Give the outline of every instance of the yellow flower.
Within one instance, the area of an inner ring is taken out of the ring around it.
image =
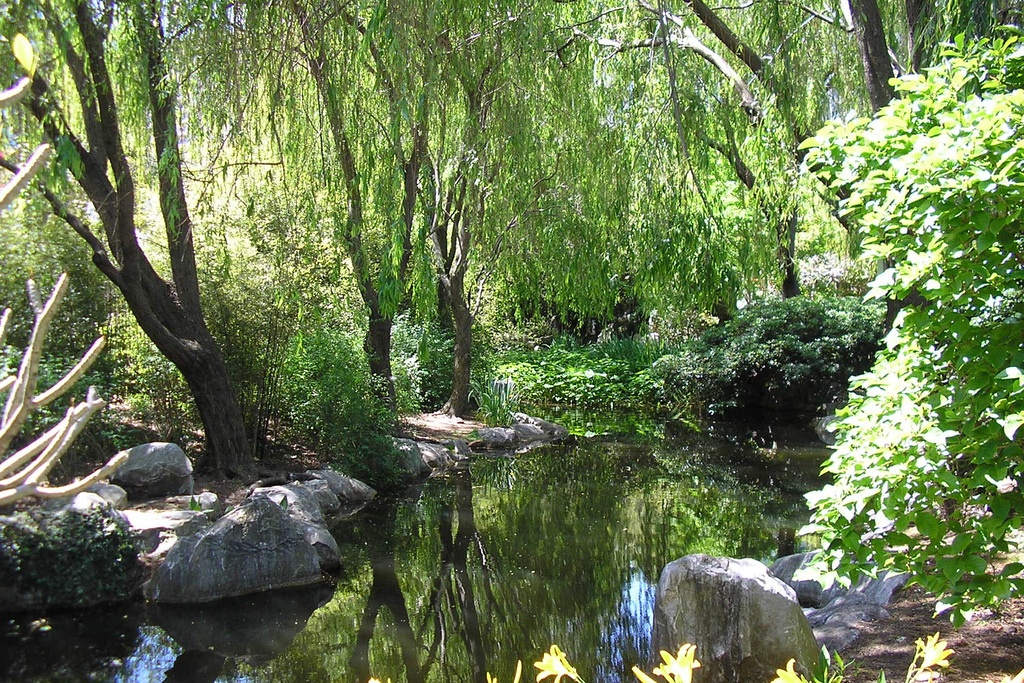
[[[1011,679],[1010,677],[1004,677],[1001,683],[1024,683],[1024,670],[1021,670],[1018,674]]]
[[[692,683],[692,670],[701,666],[700,662],[695,659],[696,646],[691,644],[684,644],[674,658],[669,652],[662,650],[660,654],[665,664],[655,669],[653,673],[661,676],[672,683]]]
[[[949,666],[948,657],[953,654],[953,650],[946,648],[947,642],[938,640],[940,633],[936,632],[923,643],[919,638],[916,642],[917,647],[923,658],[920,669],[925,670],[934,666],[945,667]]]
[[[513,683],[520,683],[520,680],[522,672],[522,662],[520,659],[517,663],[517,667]],[[486,677],[487,683],[499,683],[497,678],[492,676],[488,671]]]
[[[559,683],[564,676],[578,682],[581,680],[578,675],[576,669],[571,666],[567,660],[564,653],[559,649],[557,645],[552,645],[549,652],[544,654],[541,661],[535,662],[534,666],[541,671],[536,678],[537,683],[548,677],[555,676],[554,683]]]
[[[790,658],[786,670],[778,669],[776,673],[776,678],[770,683],[808,683],[804,677],[795,672],[795,659]]]
[[[657,683],[657,682],[636,666],[632,666],[632,670],[634,674],[641,683]]]

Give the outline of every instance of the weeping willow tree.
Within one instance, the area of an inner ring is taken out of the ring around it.
[[[38,45],[53,46],[33,76],[30,95],[25,99],[28,116],[54,147],[53,176],[40,190],[55,214],[88,244],[94,265],[118,288],[142,329],[181,373],[189,387],[204,427],[206,443],[205,464],[223,475],[245,471],[251,458],[237,397],[220,350],[204,319],[197,276],[193,224],[186,195],[176,96],[181,75],[172,57],[176,38],[189,31],[197,17],[190,8],[165,6],[153,0],[131,4],[45,1],[24,3],[1,14],[3,32],[26,31]],[[147,227],[145,205],[148,196],[155,196],[164,232],[170,274],[160,274],[149,258],[140,235]],[[79,185],[92,209],[78,212],[64,198],[68,181]]]

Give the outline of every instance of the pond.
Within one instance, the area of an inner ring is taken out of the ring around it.
[[[377,500],[364,513],[333,528],[346,564],[335,585],[233,600],[197,608],[148,608],[143,605],[6,620],[0,647],[0,680],[21,681],[365,681],[371,674],[384,681],[486,681],[486,671],[511,682],[519,658],[524,662],[524,680],[534,680],[533,660],[557,643],[589,683],[634,680],[630,667],[647,661],[655,586],[662,566],[684,554],[699,553],[773,560],[779,552],[792,552],[793,531],[807,520],[802,493],[819,486],[818,470],[826,451],[812,445],[814,435],[749,425],[717,426],[700,436],[655,430],[640,439],[606,435],[580,439],[576,444],[539,448],[516,457],[476,457],[469,469],[429,480],[397,497]]]

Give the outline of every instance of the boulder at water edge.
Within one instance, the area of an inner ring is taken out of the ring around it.
[[[111,478],[111,482],[125,489],[132,500],[191,493],[194,485],[191,463],[178,445],[172,443],[154,442],[134,447],[127,451],[128,459]]]
[[[213,601],[221,598],[261,592],[283,587],[314,584],[322,580],[323,576],[317,551],[306,538],[311,526],[293,517],[280,505],[263,495],[256,495],[220,519],[208,529],[180,540],[172,547],[165,560],[145,587],[146,596],[152,601],[174,603],[196,603]]]
[[[769,575],[767,568],[757,560],[721,558],[704,555],[689,555],[669,564],[664,568],[657,588],[652,639],[652,663],[660,664],[659,650],[665,650],[675,654],[684,642],[696,645],[696,657],[703,665],[694,672],[694,683],[743,683],[772,680],[777,669],[784,668],[791,657],[806,670],[817,660],[818,649],[813,634],[791,588]]]
[[[376,492],[373,488],[361,481],[345,476],[341,473],[325,469],[323,470],[307,470],[306,474],[316,479],[326,482],[333,493],[338,499],[343,509],[364,505],[375,497]]]

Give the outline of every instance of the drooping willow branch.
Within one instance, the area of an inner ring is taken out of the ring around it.
[[[48,498],[68,496],[79,492],[113,473],[128,458],[126,453],[117,454],[103,466],[84,478],[63,486],[52,487],[47,484],[47,476],[84,428],[89,418],[105,405],[94,387],[89,387],[85,401],[69,407],[62,420],[19,450],[8,454],[9,447],[31,413],[51,403],[70,389],[86,372],[99,355],[105,343],[105,337],[98,338],[75,366],[50,388],[37,394],[38,375],[45,337],[68,287],[68,279],[65,273],[59,280],[46,304],[39,305],[34,283],[29,282],[30,298],[35,309],[35,320],[29,344],[25,350],[17,374],[0,378],[0,393],[8,393],[0,424],[0,453],[4,454],[0,469],[0,505],[5,505],[29,496]],[[0,347],[4,343],[11,311],[6,309],[0,319]]]

